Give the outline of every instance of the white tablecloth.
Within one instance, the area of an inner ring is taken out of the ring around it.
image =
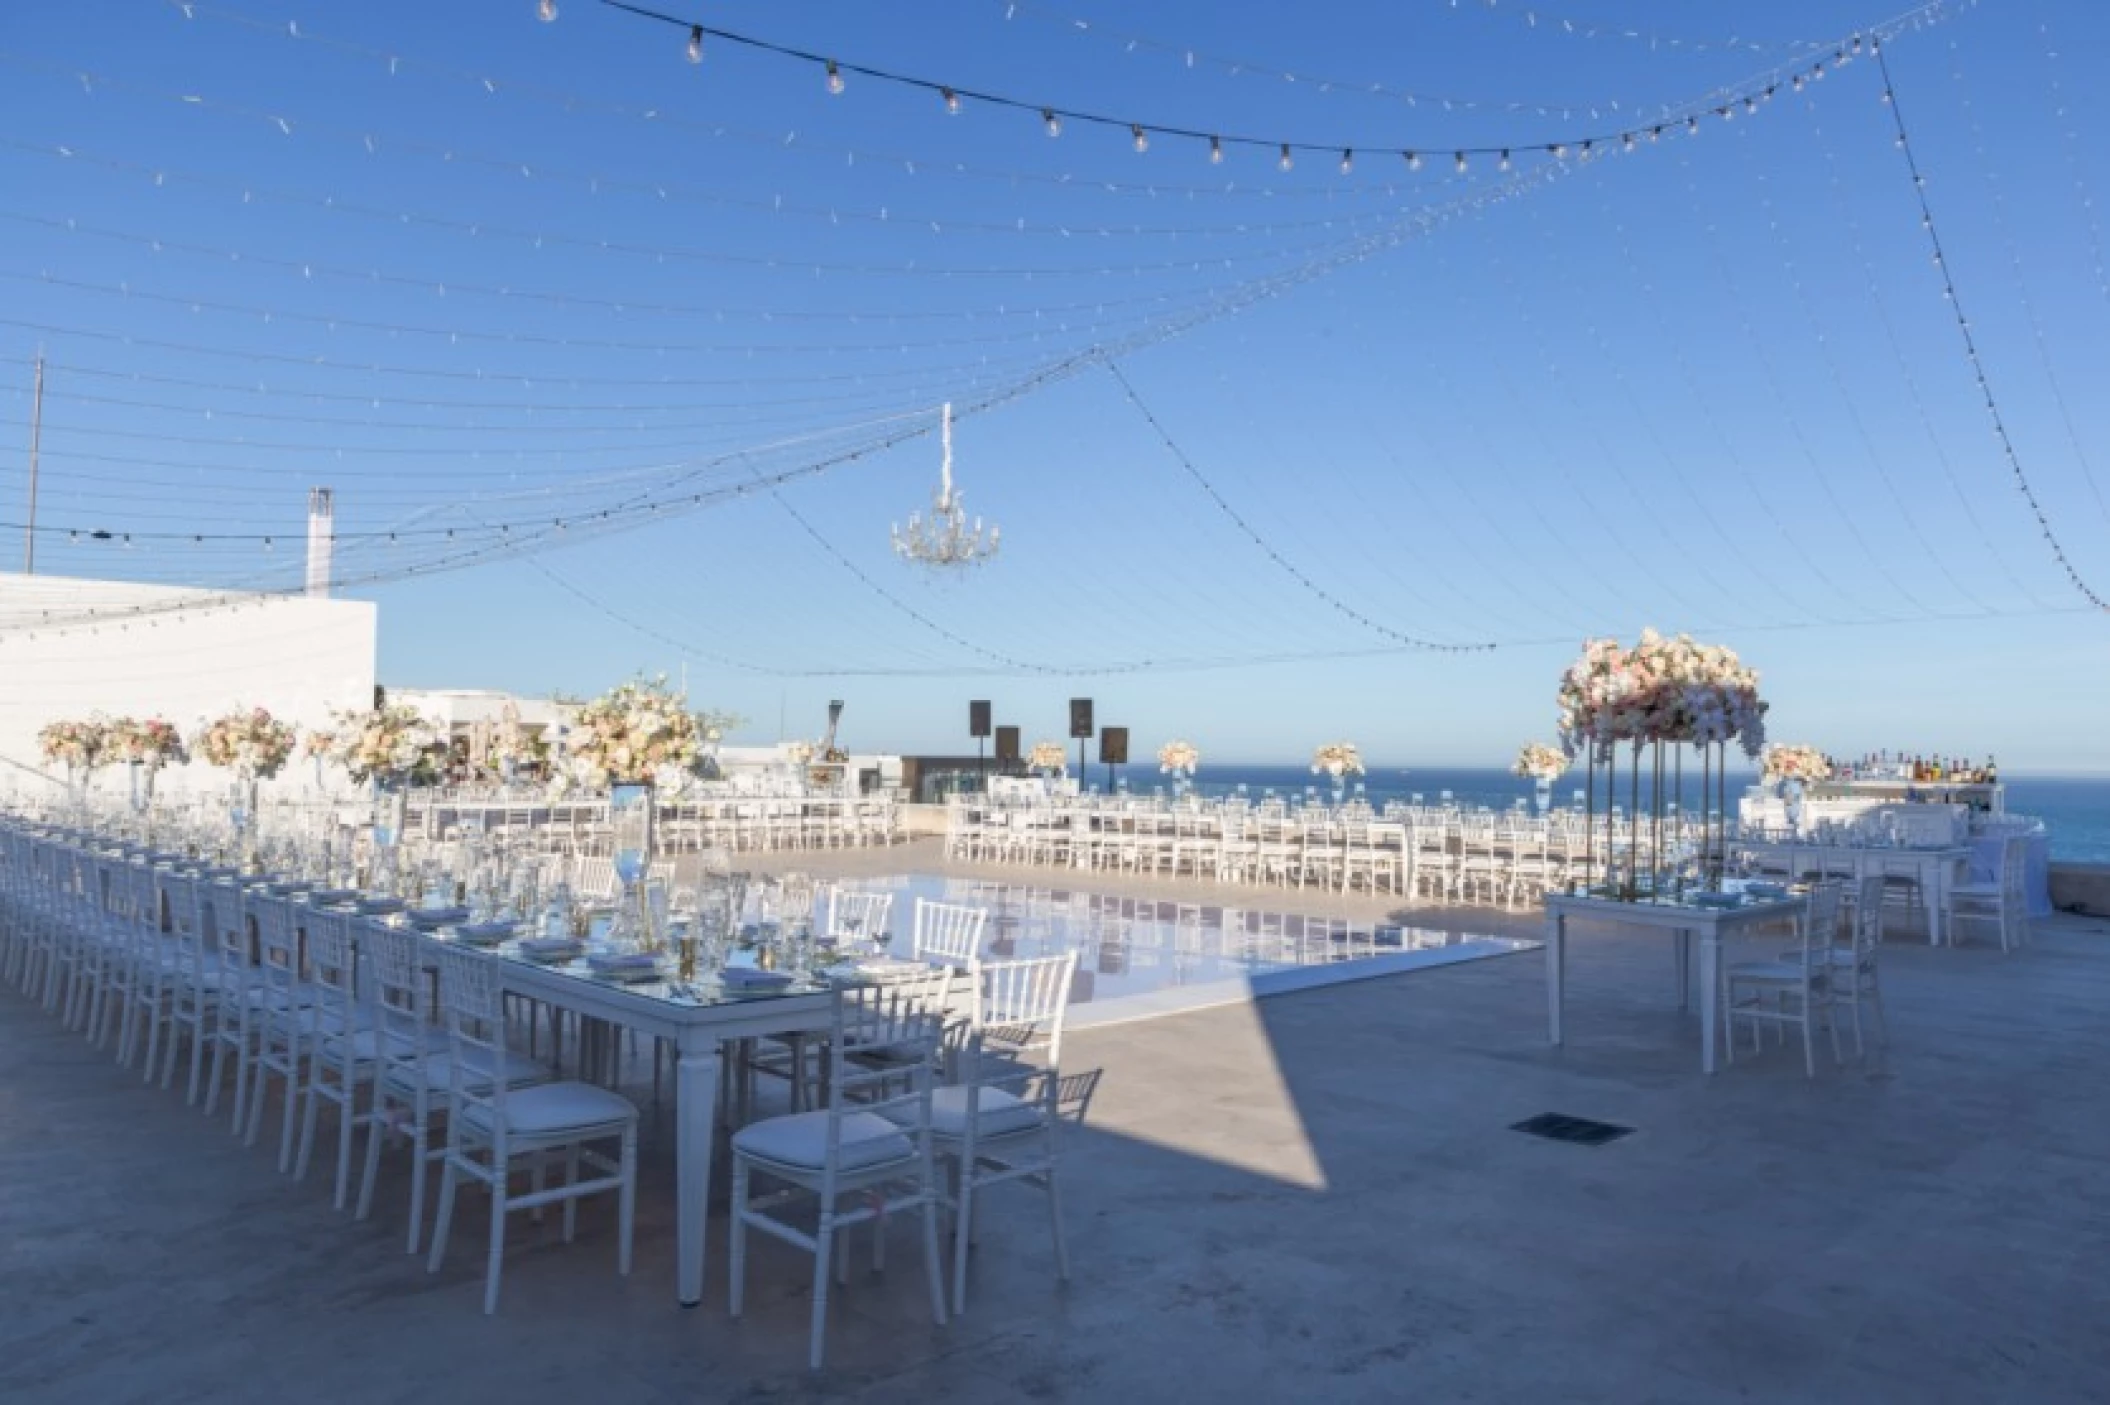
[[[2025,833],[2025,863],[2024,886],[2028,912],[2032,917],[2049,916],[2053,912],[2048,885],[2049,850],[2048,833]],[[1997,876],[2004,836],[1996,834],[1977,837],[1971,841],[1970,879],[1974,882],[1992,882]]]

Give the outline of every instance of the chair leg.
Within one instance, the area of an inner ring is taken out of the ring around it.
[[[637,1151],[637,1132],[633,1125],[625,1129],[622,1137],[620,1153],[622,1167],[619,1194],[619,1274],[626,1277],[631,1270],[635,1216]]]
[[[1045,1187],[1048,1203],[1051,1230],[1059,1281],[1067,1283],[1070,1277],[1070,1268],[1063,1217],[1059,1176],[1056,1166],[1051,1165],[1045,1173]]]
[[[952,1289],[953,1309],[955,1313],[963,1313],[968,1257],[971,1237],[974,1187],[973,1161],[964,1149],[961,1155],[954,1230],[953,1277]]]
[[[451,1227],[451,1221],[455,1205],[457,1171],[451,1155],[444,1166],[440,1196],[440,1203],[428,1263],[428,1272],[436,1272],[443,1261]]]
[[[816,1372],[822,1368],[834,1230],[833,1207],[824,1207],[815,1245],[815,1261],[809,1367]]]
[[[358,1087],[355,1083],[345,1089],[340,1106],[336,1172],[333,1190],[333,1209],[340,1212],[345,1208],[349,1187],[352,1146],[357,1122],[355,1100]]]
[[[495,1314],[501,1284],[507,1211],[507,1168],[494,1161],[493,1171],[494,1181],[491,1192],[491,1218],[484,1311],[487,1316]]]
[[[302,1126],[293,1171],[294,1179],[304,1181],[310,1161],[319,1118],[319,1110],[323,1095],[321,1087],[324,1061],[319,1057],[311,1067],[301,1120]]]
[[[730,1195],[729,1250],[729,1315],[737,1320],[742,1313],[744,1294],[744,1278],[747,1232],[746,1216],[749,1197],[750,1172],[747,1163],[735,1155]]]
[[[925,1201],[922,1208],[925,1268],[935,1324],[943,1326],[947,1319],[945,1309],[938,1235],[938,1207],[936,1195],[932,1194]],[[935,1187],[926,1179],[926,1188],[934,1191]]]
[[[578,1184],[581,1148],[579,1143],[573,1142],[566,1151],[565,1185],[573,1188]],[[575,1239],[578,1197],[572,1196],[565,1199],[563,1217],[564,1221],[563,1236],[565,1243],[572,1243]]]

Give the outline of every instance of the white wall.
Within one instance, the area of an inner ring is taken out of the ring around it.
[[[377,610],[371,602],[283,596],[248,596],[129,583],[0,573],[0,795],[50,791],[22,768],[63,778],[63,768],[46,768],[35,735],[48,720],[93,714],[165,717],[189,737],[202,722],[238,706],[263,706],[301,730],[328,725],[330,710],[370,706],[375,678]],[[165,790],[224,787],[227,773],[195,763],[163,773],[160,784]],[[313,775],[297,758],[280,777],[280,786],[299,787]],[[126,785],[122,766],[103,770],[97,788],[118,791]]]

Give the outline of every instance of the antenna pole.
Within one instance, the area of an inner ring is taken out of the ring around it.
[[[24,546],[24,575],[34,575],[34,556],[42,399],[44,382],[44,357],[40,347],[35,364],[32,420],[28,462],[28,491]]]

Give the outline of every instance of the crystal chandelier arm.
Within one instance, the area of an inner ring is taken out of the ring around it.
[[[942,507],[950,507],[953,499],[952,458],[952,406],[950,402],[944,402],[941,413],[941,491],[939,500]]]

